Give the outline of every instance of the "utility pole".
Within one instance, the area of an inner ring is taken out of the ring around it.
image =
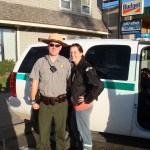
[[[121,28],[122,15],[122,0],[119,0],[118,11],[118,39],[121,39],[122,37],[121,33],[121,29],[120,26]]]

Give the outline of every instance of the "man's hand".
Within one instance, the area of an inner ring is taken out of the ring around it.
[[[35,111],[36,110],[40,108],[39,104],[35,103],[32,105],[32,107]]]

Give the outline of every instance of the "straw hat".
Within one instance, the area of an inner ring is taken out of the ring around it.
[[[51,42],[56,42],[60,44],[64,47],[68,46],[69,45],[63,42],[63,38],[62,35],[57,33],[52,33],[54,34],[50,34],[48,38],[48,39],[39,38],[38,40],[39,42],[43,42],[47,44],[49,44]]]

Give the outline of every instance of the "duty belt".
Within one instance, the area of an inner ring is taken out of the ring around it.
[[[65,101],[66,99],[66,94],[62,94],[64,95],[60,95],[57,97],[46,97],[42,95],[41,96],[41,100],[44,104],[49,105],[49,104],[54,105],[57,103],[61,103]]]

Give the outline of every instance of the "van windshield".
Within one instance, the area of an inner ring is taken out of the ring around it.
[[[33,67],[33,66],[38,59],[46,55],[48,55],[48,47],[46,46],[41,46],[39,47],[32,47],[27,54],[24,59],[22,63],[21,64],[20,68],[19,68],[18,72],[25,73],[31,73],[31,71]],[[61,52],[60,50],[60,55],[65,56],[63,57],[69,58],[69,47],[64,47],[66,48],[62,48]]]
[[[90,48],[87,52],[85,56],[86,60],[92,64],[94,66],[95,66],[97,73],[101,79],[121,80],[127,80],[128,78],[129,67],[130,59],[131,48],[129,46],[123,45],[98,45]]]

